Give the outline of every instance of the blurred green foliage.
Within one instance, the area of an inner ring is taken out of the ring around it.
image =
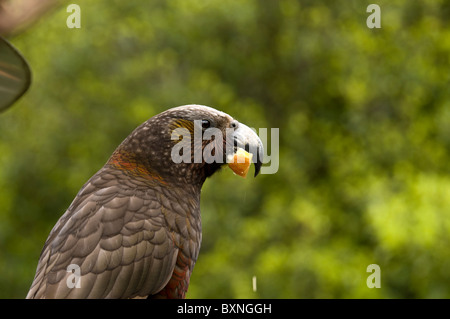
[[[450,298],[450,52],[450,1],[377,1],[381,8],[381,29],[368,29],[366,7],[372,2],[358,1],[233,0],[109,1],[80,0],[82,29],[68,29],[65,22],[69,14],[64,6],[12,40],[28,60],[33,70],[33,82],[30,92],[0,118],[0,297],[24,298],[34,276],[39,254],[51,228],[69,205],[83,183],[104,164],[114,149],[135,127],[153,115],[174,106],[195,103],[216,107],[254,128],[280,128],[280,165],[278,173],[242,180],[226,168],[205,183],[202,196],[203,244],[188,290],[187,298]],[[376,263],[381,267],[381,289],[366,287],[367,265]],[[252,276],[257,276],[257,292],[252,291]]]

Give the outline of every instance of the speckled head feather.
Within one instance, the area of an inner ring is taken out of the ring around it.
[[[115,151],[110,160],[111,163],[119,163],[122,168],[126,168],[130,166],[126,163],[138,163],[141,168],[141,173],[147,173],[164,181],[169,181],[173,183],[181,184],[185,183],[202,185],[206,178],[210,176],[220,168],[223,164],[224,160],[218,163],[206,163],[204,159],[199,163],[194,163],[193,157],[190,163],[174,163],[171,156],[173,147],[177,141],[172,139],[172,133],[175,128],[185,128],[194,135],[194,124],[205,120],[209,121],[211,127],[217,128],[222,131],[223,137],[222,147],[217,147],[225,154],[225,146],[226,128],[232,128],[237,122],[232,117],[225,113],[209,107],[200,105],[186,105],[173,108],[154,116],[134,130]],[[192,134],[192,157],[194,154],[194,138]],[[201,146],[205,147],[212,141],[205,141]]]

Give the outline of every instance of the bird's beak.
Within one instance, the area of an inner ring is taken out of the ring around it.
[[[238,127],[234,130],[233,137],[233,154],[228,156],[227,161],[230,168],[237,174],[243,177],[246,177],[249,167],[253,161],[255,165],[255,177],[259,174],[263,160],[264,148],[261,140],[255,132],[247,126],[241,123],[238,123]]]

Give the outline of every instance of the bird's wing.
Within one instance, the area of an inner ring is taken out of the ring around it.
[[[83,187],[74,201],[52,230],[41,254],[35,278],[26,298],[124,298],[143,297],[156,293],[162,289],[169,280],[175,266],[178,250],[174,245],[171,235],[165,226],[163,208],[150,188],[127,187],[118,183],[114,172],[104,172],[94,175]],[[77,266],[81,276],[77,277]]]

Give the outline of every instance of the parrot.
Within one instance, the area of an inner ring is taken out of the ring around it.
[[[125,299],[136,298],[159,299],[185,299],[191,275],[198,257],[202,239],[200,208],[200,197],[202,186],[207,178],[228,164],[235,173],[244,177],[240,171],[234,169],[233,155],[240,154],[239,158],[244,158],[244,164],[235,164],[240,168],[247,163],[255,165],[255,178],[260,171],[263,161],[264,148],[261,140],[253,130],[224,112],[204,105],[191,104],[171,108],[152,117],[132,131],[115,150],[104,166],[83,185],[70,205],[51,230],[40,255],[34,279],[27,295],[26,299]],[[211,129],[216,134],[207,134]]]

